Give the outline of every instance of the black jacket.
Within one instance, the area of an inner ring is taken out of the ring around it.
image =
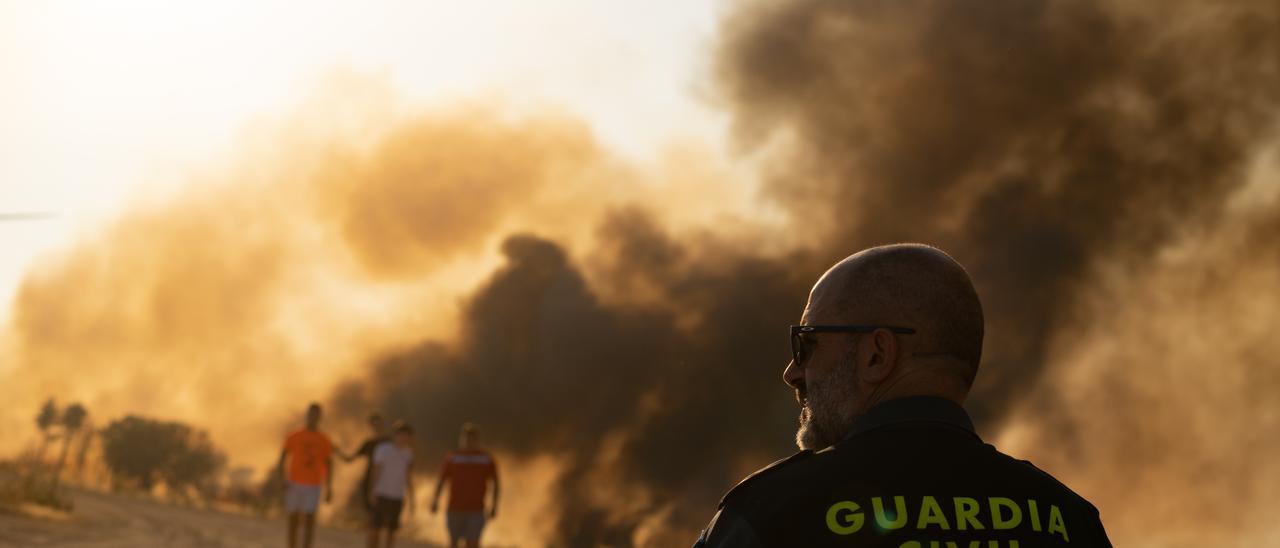
[[[858,418],[846,440],[819,452],[803,451],[753,474],[724,496],[718,512],[694,548],[826,547],[961,548],[1110,547],[1096,508],[1042,470],[1003,454],[977,436],[964,409],[943,398],[909,397],[882,403]]]

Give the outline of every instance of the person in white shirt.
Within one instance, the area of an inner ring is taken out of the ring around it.
[[[412,428],[398,420],[391,441],[383,442],[375,448],[373,455],[373,466],[368,495],[372,516],[368,539],[368,548],[378,548],[382,530],[386,530],[384,548],[392,548],[403,508],[407,502],[410,519],[414,513],[414,489],[412,469],[414,456],[412,447],[413,435]]]

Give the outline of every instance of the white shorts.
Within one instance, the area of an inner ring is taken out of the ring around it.
[[[286,512],[291,514],[293,513],[314,514],[319,505],[321,494],[321,486],[290,483],[286,483],[286,488],[284,496],[285,508]]]

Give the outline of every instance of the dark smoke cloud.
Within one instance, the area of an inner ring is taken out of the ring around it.
[[[468,302],[458,343],[452,346],[433,343],[382,360],[373,371],[374,387],[348,385],[336,399],[353,414],[378,405],[433,432],[452,432],[464,421],[478,421],[497,449],[516,456],[559,455],[565,459],[554,499],[562,507],[557,540],[574,545],[630,545],[640,520],[669,501],[684,496],[691,485],[703,488],[702,503],[741,471],[724,467],[741,455],[784,454],[793,403],[777,377],[787,353],[778,319],[793,313],[804,294],[804,285],[777,262],[740,258],[728,263],[683,263],[673,259],[680,249],[641,212],[632,210],[610,217],[602,239],[614,248],[612,269],[628,274],[619,283],[644,285],[699,316],[686,319],[663,306],[605,304],[558,244],[531,236],[513,236],[502,244],[506,262]],[[452,439],[438,435],[424,439],[428,454],[445,452]],[[644,500],[631,510],[618,502],[629,493]],[[613,482],[613,493],[603,494],[602,482]]]
[[[1242,169],[1259,142],[1274,127],[1280,77],[1278,72],[1280,7],[1267,0],[1208,6],[1199,2],[907,1],[813,1],[755,3],[728,20],[718,72],[738,121],[740,138],[748,147],[779,137],[785,143],[768,190],[803,222],[826,236],[817,245],[831,258],[868,245],[892,241],[926,241],[940,245],[958,257],[977,279],[988,315],[989,345],[973,406],[982,421],[993,426],[1021,388],[1036,380],[1046,362],[1046,345],[1094,261],[1119,257],[1141,263],[1180,232],[1218,215],[1224,201],[1243,183]]]

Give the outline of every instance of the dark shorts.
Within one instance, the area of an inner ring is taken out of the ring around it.
[[[370,492],[370,487],[367,476],[362,479],[360,486],[360,503],[369,514],[372,517],[373,505],[368,496]]]
[[[447,514],[447,525],[451,539],[467,539],[471,541],[477,541],[480,537],[486,521],[484,512],[449,511]]]
[[[372,521],[372,525],[374,529],[387,529],[394,531],[398,529],[400,525],[400,518],[403,507],[403,500],[387,498],[379,496],[375,498],[371,511]]]

